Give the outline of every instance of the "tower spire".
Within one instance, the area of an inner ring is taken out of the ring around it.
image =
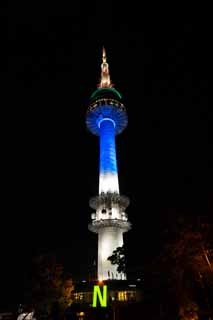
[[[110,78],[109,70],[109,66],[107,62],[106,53],[105,49],[103,46],[102,56],[101,73],[101,78],[100,82],[98,86],[100,88],[107,88],[112,87],[111,81]]]

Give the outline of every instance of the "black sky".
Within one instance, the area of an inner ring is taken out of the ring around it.
[[[24,277],[28,274],[32,255],[46,251],[55,253],[63,259],[66,266],[76,278],[86,276],[89,265],[96,255],[96,237],[87,230],[91,210],[88,204],[89,198],[98,193],[98,139],[86,130],[85,115],[90,95],[99,81],[102,45],[106,47],[112,80],[118,90],[122,93],[129,117],[129,126],[117,139],[117,152],[121,193],[130,197],[131,204],[127,211],[134,228],[126,237],[129,247],[136,245],[141,248],[140,259],[135,251],[131,250],[131,260],[140,264],[159,250],[160,234],[168,218],[175,212],[181,212],[187,215],[212,215],[212,114],[209,103],[211,48],[211,24],[207,14],[209,8],[187,8],[167,6],[154,8],[112,1],[102,2],[71,1],[59,2],[19,2],[13,1],[1,11],[8,28],[8,39],[2,37],[2,61],[5,61],[2,74],[3,81],[2,94],[6,93],[7,100],[2,101],[2,137],[1,156],[2,160],[1,241],[1,289],[2,301],[7,301],[11,294],[10,289],[5,294],[5,288],[14,288],[14,292],[21,292]],[[5,46],[9,50],[4,57]]]

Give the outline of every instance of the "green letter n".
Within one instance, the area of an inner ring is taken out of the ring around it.
[[[93,302],[92,307],[97,307],[97,296],[98,296],[101,308],[102,307],[107,307],[107,287],[105,284],[103,287],[103,297],[100,290],[100,287],[97,285],[94,286],[93,295]]]

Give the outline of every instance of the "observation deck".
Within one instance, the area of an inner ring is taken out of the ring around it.
[[[95,91],[91,97],[89,107],[87,111],[86,118],[86,124],[88,128],[93,134],[98,135],[100,134],[100,121],[106,118],[110,119],[114,122],[115,126],[115,135],[119,134],[126,128],[128,123],[128,119],[125,107],[121,101],[121,94],[115,89],[110,87],[108,88],[100,88]]]
[[[113,193],[109,192],[105,193],[103,192],[96,196],[91,198],[89,202],[90,207],[96,210],[98,208],[103,206],[106,207],[112,207],[116,205],[117,205],[124,210],[128,207],[130,202],[128,197],[117,193]]]
[[[129,221],[125,221],[121,219],[103,219],[99,220],[94,220],[88,225],[88,229],[93,232],[98,234],[99,230],[103,230],[103,228],[107,228],[109,227],[113,228],[120,229],[123,231],[121,232],[126,232],[130,230],[131,228],[131,224]]]

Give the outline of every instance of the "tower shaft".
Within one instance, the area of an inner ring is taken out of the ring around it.
[[[115,124],[113,120],[106,118],[99,123],[100,127],[100,161],[99,184],[99,194],[103,192],[105,193],[110,192],[115,193],[113,192],[119,193],[118,173],[117,170],[116,150],[115,143]]]

